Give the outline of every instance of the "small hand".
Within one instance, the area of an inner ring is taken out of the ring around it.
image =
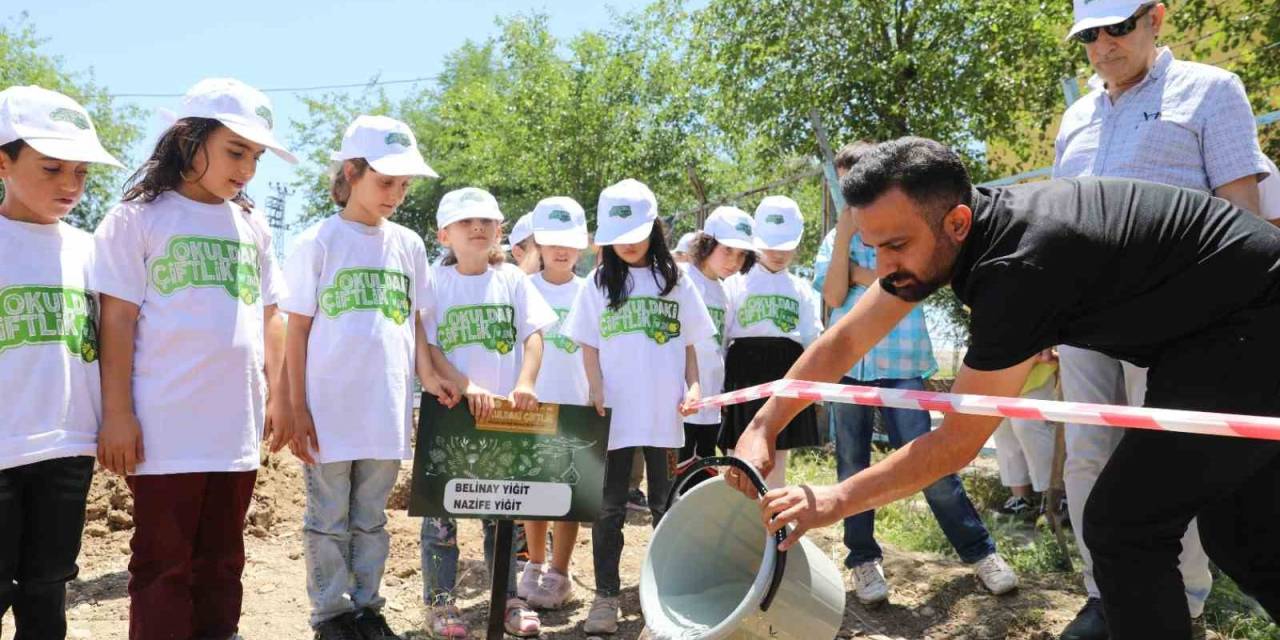
[[[539,401],[533,389],[526,386],[517,386],[510,394],[507,399],[516,409],[524,411],[531,411],[538,409]]]
[[[306,464],[316,464],[314,453],[318,453],[319,448],[318,439],[313,418],[308,409],[304,408],[294,412],[294,430],[289,442],[289,447],[294,456]]]
[[[283,401],[269,400],[266,408],[265,423],[263,435],[263,439],[271,453],[277,453],[292,441],[294,427],[291,412],[285,405]]]
[[[142,463],[145,459],[140,423],[135,414],[129,413],[105,417],[98,435],[97,458],[106,469],[123,476],[134,473],[137,464]]]
[[[595,407],[599,416],[604,417],[606,414],[603,391],[599,387],[590,388],[589,395],[589,401],[591,405]]]
[[[475,420],[484,420],[488,418],[492,412],[494,407],[494,395],[486,389],[473,383],[469,383],[465,393],[469,408]]]

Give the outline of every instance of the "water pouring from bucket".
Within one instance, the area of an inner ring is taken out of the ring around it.
[[[697,472],[708,467],[733,466],[747,473],[762,496],[767,490],[764,481],[751,465],[732,457],[705,458],[686,469],[675,482],[668,501],[669,508],[654,533],[644,562],[640,584],[641,608],[651,636],[657,640],[705,640],[738,639],[830,640],[839,632],[845,606],[845,594],[842,576],[836,565],[807,538],[786,552],[777,551],[777,543],[786,537],[786,529],[770,536],[761,523],[759,505],[725,483],[721,476],[702,482],[681,496],[680,491]]]

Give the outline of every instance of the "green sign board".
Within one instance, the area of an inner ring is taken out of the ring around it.
[[[426,396],[422,405],[413,470],[409,516],[538,520],[594,521],[601,509],[610,416],[600,417],[593,408],[569,405],[541,404],[537,411],[517,411],[502,401],[488,420],[477,424],[464,401],[450,410]]]

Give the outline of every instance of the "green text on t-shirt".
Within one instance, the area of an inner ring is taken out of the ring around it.
[[[745,328],[762,321],[769,320],[781,331],[789,333],[795,329],[798,323],[800,306],[797,300],[788,296],[776,295],[750,295],[737,313],[738,323]]]
[[[340,270],[335,274],[333,284],[320,290],[319,307],[331,319],[350,311],[377,311],[398,325],[402,325],[410,315],[411,301],[409,296],[410,278],[402,272],[372,268],[349,268]]]
[[[723,339],[725,323],[725,310],[722,308],[708,306],[707,309],[712,318],[715,329],[715,333],[713,337],[716,343],[722,343]]]
[[[561,329],[563,322],[569,313],[569,309],[561,308],[553,308],[558,318],[556,323],[551,327],[544,331],[544,338],[557,348],[566,353],[573,354],[579,351],[580,347],[575,341],[561,333]]]
[[[679,302],[655,297],[631,297],[618,309],[606,309],[600,320],[600,332],[603,338],[629,333],[642,333],[660,346],[681,335],[681,324],[679,320]]]
[[[19,285],[0,289],[0,352],[17,347],[55,343],[63,343],[73,356],[85,362],[95,362],[98,356],[97,311],[95,298],[83,289],[57,286]]]
[[[255,303],[260,295],[260,275],[258,261],[258,249],[256,245],[223,238],[199,236],[174,236],[169,241],[166,254],[155,260],[150,267],[151,283],[160,294],[168,296],[181,289],[195,287],[218,287],[247,305]]]
[[[438,340],[440,348],[447,353],[461,346],[477,345],[502,355],[512,352],[516,342],[515,312],[513,306],[508,304],[480,304],[450,307],[446,312],[438,331]]]

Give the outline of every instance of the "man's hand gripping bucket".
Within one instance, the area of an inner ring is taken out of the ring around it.
[[[777,551],[777,543],[786,537],[785,529],[772,536],[762,526],[760,505],[725,483],[721,476],[702,482],[681,496],[680,491],[700,470],[712,467],[732,466],[746,473],[762,496],[768,490],[763,479],[751,465],[733,457],[713,457],[700,460],[683,471],[671,491],[668,510],[653,535],[643,567],[640,585],[641,608],[652,637],[661,640],[778,639],[827,640],[835,637],[843,619],[845,596],[842,575],[831,559],[806,538],[788,552]]]

